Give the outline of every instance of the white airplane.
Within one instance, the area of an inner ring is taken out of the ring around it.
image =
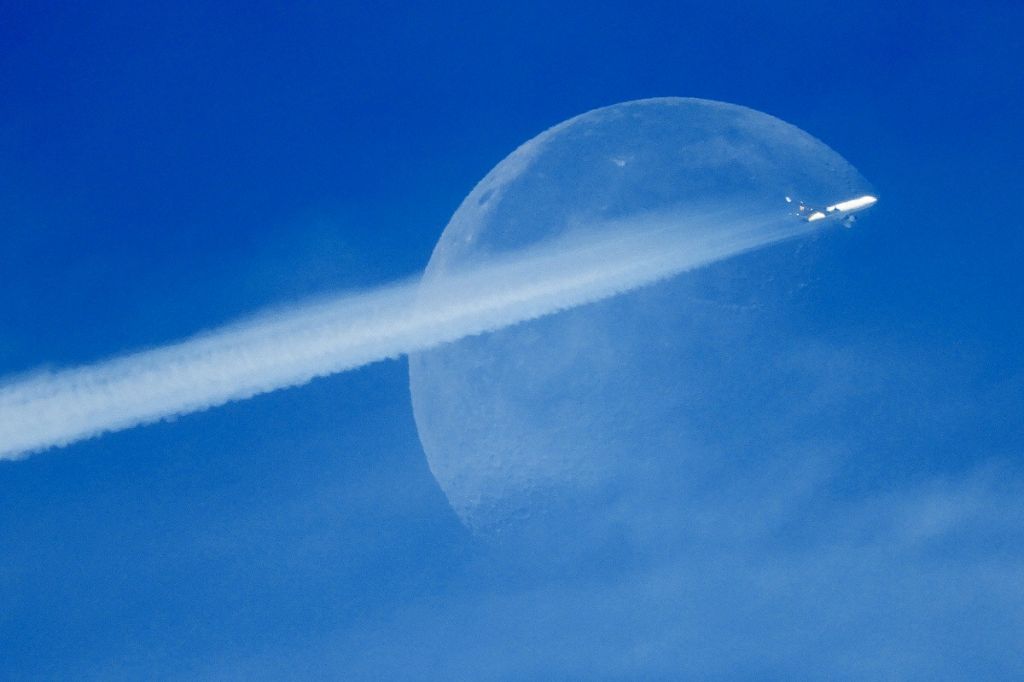
[[[823,210],[815,208],[799,202],[796,214],[807,222],[815,222],[828,219],[836,219],[845,227],[851,227],[856,219],[855,214],[877,203],[877,198],[871,195],[864,195],[856,198],[846,200],[827,207]],[[793,199],[787,195],[785,198],[787,203],[793,203]]]

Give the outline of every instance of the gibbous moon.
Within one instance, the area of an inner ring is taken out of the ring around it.
[[[582,533],[581,518],[634,534],[633,520],[667,514],[719,488],[719,460],[748,461],[752,472],[764,470],[773,454],[795,435],[776,419],[802,379],[799,370],[781,366],[794,339],[793,322],[805,313],[801,293],[822,276],[814,267],[816,244],[840,236],[836,230],[746,253],[610,299],[411,355],[410,382],[416,424],[431,469],[456,513],[470,528],[488,535],[533,522],[564,523]],[[690,206],[721,207],[724,215],[777,211],[786,198],[821,205],[870,192],[867,183],[849,163],[811,135],[771,116],[740,106],[699,99],[664,98],[623,103],[585,113],[536,136],[497,165],[467,196],[442,234],[426,270],[426,280],[596,224],[682,210]],[[712,215],[703,229],[723,228]]]

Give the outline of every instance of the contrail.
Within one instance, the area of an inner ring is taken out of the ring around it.
[[[404,355],[607,298],[737,254],[812,231],[815,227],[792,216],[752,219],[707,213],[687,216],[653,216],[601,225],[582,234],[553,241],[467,269],[424,280],[409,280],[373,290],[349,293],[231,324],[170,345],[76,368],[36,374],[0,385],[0,459],[16,459],[41,450],[250,397],[379,361]]]

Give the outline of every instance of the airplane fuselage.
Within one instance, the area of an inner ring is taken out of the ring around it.
[[[877,202],[877,198],[871,195],[864,195],[859,197],[842,201],[822,209],[813,208],[801,202],[797,210],[797,215],[807,222],[816,222],[826,220],[837,220],[847,227],[851,226],[855,219],[855,214],[872,206]],[[786,197],[787,203],[792,203],[791,197]]]

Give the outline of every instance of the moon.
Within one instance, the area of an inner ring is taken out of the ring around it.
[[[614,298],[411,355],[410,386],[417,429],[432,472],[459,518],[474,531],[490,537],[532,526],[563,526],[571,533],[643,535],[651,518],[678,518],[681,510],[692,518],[694,499],[730,489],[721,479],[741,461],[751,473],[769,471],[783,441],[794,437],[783,423],[804,377],[789,359],[807,308],[808,291],[823,286],[815,262],[821,246],[834,235],[824,234],[741,255]],[[868,184],[847,161],[809,134],[772,116],[736,105],[700,99],[664,98],[623,103],[582,114],[536,136],[503,160],[468,194],[440,237],[423,278],[427,283],[456,269],[611,220],[671,212],[694,205],[742,209],[752,215],[777,208],[786,198],[823,205],[868,192]]]

